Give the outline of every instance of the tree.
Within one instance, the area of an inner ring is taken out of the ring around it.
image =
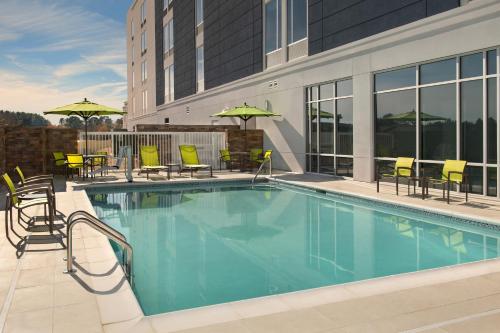
[[[6,125],[15,126],[38,127],[45,127],[51,125],[49,121],[41,115],[32,113],[20,112],[15,112],[4,110],[0,110],[0,122]]]

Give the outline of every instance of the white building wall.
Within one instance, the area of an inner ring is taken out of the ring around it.
[[[295,61],[282,66],[275,67],[258,74],[174,102],[160,107],[156,113],[136,120],[136,124],[164,123],[164,118],[169,118],[171,124],[237,124],[239,120],[210,118],[210,115],[229,107],[246,103],[264,108],[268,105],[270,110],[282,114],[279,118],[256,120],[256,127],[265,130],[265,149],[274,149],[273,158],[273,165],[277,168],[299,172],[305,171],[305,106],[304,87],[322,82],[353,77],[354,147],[354,178],[361,181],[372,181],[374,172],[374,122],[372,77],[374,72],[450,56],[500,45],[500,0],[482,0],[472,2],[466,6],[442,13],[320,54]]]

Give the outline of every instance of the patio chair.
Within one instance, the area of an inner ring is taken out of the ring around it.
[[[144,172],[147,174],[147,179],[149,179],[149,173],[154,172],[152,173],[157,173],[163,170],[167,170],[167,166],[161,165],[159,159],[158,150],[156,146],[140,146],[140,161],[141,165],[139,175]]]
[[[253,169],[253,167],[259,165],[261,164],[257,161],[262,158],[263,149],[259,148],[251,148],[249,154],[249,161]]]
[[[399,179],[404,178],[408,180],[408,194],[410,194],[410,181],[413,180],[415,185],[414,158],[408,157],[398,157],[395,164],[394,168],[391,170],[383,169],[385,170],[379,169],[378,164],[376,174],[377,188],[377,192],[379,192],[379,187],[380,180],[386,178],[390,178],[395,179],[396,183],[396,194],[399,195]]]
[[[53,175],[41,175],[29,177],[26,177],[19,166],[16,166],[15,170],[21,182],[18,184],[18,188],[25,188],[31,186],[36,186],[42,188],[48,188],[51,192],[53,196],[54,200],[53,205],[56,210],[55,197],[55,190],[53,178]],[[37,198],[43,195],[37,194],[33,195],[23,195],[24,198],[28,197],[32,197]]]
[[[78,176],[79,177],[83,177],[84,175],[85,170],[88,166],[88,165],[84,158],[82,154],[67,154],[66,157],[66,178],[68,178],[70,170],[71,172],[72,179],[74,174],[74,170],[77,170]]]
[[[204,164],[200,164],[197,152],[196,145],[180,145],[179,148],[181,156],[182,163],[179,172],[181,174],[183,170],[190,170],[190,174],[193,178],[193,172],[204,169],[210,169],[210,177],[213,177],[213,171],[211,165]]]
[[[101,176],[103,176],[103,172],[106,171],[105,166],[106,161],[107,163],[107,158],[99,157],[90,160],[91,164],[92,171],[92,175],[96,175],[94,174],[98,171],[94,171],[96,167],[100,167],[99,172],[100,170]],[[93,154],[97,155],[108,155],[108,152],[106,151],[98,151]]]
[[[220,172],[222,169],[222,163],[224,163],[226,164],[226,168],[232,171],[233,167],[233,163],[234,161],[228,149],[221,149],[220,151],[219,149],[220,154],[219,159],[219,166]]]
[[[445,189],[447,192],[447,202],[449,205],[450,199],[450,189],[453,184],[458,184],[461,190],[463,184],[465,188],[465,201],[468,201],[469,184],[468,177],[467,172],[466,174],[467,161],[461,160],[446,160],[440,175],[436,177],[430,177],[426,179],[428,184],[433,184],[442,185],[443,195],[443,200],[445,197]],[[428,185],[427,187],[427,195],[428,193]]]
[[[66,171],[66,158],[64,153],[60,151],[56,151],[52,153],[53,155],[53,172],[55,175],[57,167],[58,168],[64,168],[64,171]]]
[[[98,172],[104,172],[107,174],[109,170],[114,171],[112,170],[116,171],[120,169],[122,163],[126,156],[126,152],[125,147],[120,147],[119,152],[114,164],[112,165],[102,165],[101,169],[93,170],[92,175]],[[101,153],[106,154],[108,153],[106,152],[101,152]],[[100,154],[99,153],[95,153],[98,154]]]
[[[31,207],[44,205],[44,212],[45,220],[49,222],[49,230],[51,234],[53,233],[54,211],[53,205],[54,199],[50,190],[46,187],[26,186],[22,188],[16,188],[13,181],[6,172],[2,177],[7,187],[9,193],[6,197],[5,218],[5,224],[6,234],[8,231],[8,224],[10,220],[10,229],[13,230],[13,207],[18,211],[18,224],[20,224],[22,214],[24,209]],[[40,194],[45,194],[38,197],[30,197],[33,193]]]

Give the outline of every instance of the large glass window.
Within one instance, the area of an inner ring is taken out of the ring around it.
[[[174,100],[174,65],[165,68],[164,72],[165,82],[165,104]]]
[[[434,160],[439,161],[447,159],[456,159],[456,88],[455,84],[446,84],[444,85],[434,86],[420,89],[420,102],[421,154],[420,158],[424,160]]]
[[[307,37],[307,0],[287,0],[287,34],[288,44],[291,44]]]
[[[164,53],[166,53],[170,51],[174,47],[173,36],[173,19],[172,19],[167,23],[165,24],[163,29],[164,45]]]
[[[196,0],[196,24],[197,26],[204,22],[203,2],[205,1],[201,0]]]
[[[489,78],[487,81],[487,111],[488,115],[487,124],[487,148],[488,154],[487,159],[487,163],[497,163],[497,102],[497,85],[496,78]]]
[[[499,135],[497,125],[498,120],[499,87],[498,48],[459,56],[374,74],[375,144],[376,163],[381,164],[393,163],[398,156],[416,157],[416,173],[427,172],[433,169],[441,170],[446,159],[462,159],[468,162],[467,172],[472,193],[499,196],[498,161],[498,145]]]
[[[146,60],[141,63],[141,80],[144,81],[147,79],[147,62]]]
[[[147,32],[145,31],[144,30],[141,34],[141,53],[142,53],[146,52],[147,48]]]
[[[468,81],[461,83],[461,154],[461,158],[470,162],[483,163],[483,80],[476,80],[474,81]]]
[[[197,68],[197,92],[199,92],[204,91],[204,48],[203,46],[196,48]]]
[[[326,174],[348,176],[352,176],[353,162],[353,110],[352,79],[327,83],[306,88],[306,154],[307,152],[306,167],[308,172],[318,172]]]
[[[281,0],[269,0],[265,5],[265,52],[269,53],[281,48]]]
[[[416,152],[416,145],[415,141],[416,135],[416,89],[410,89],[395,92],[377,93],[375,97],[376,127],[376,147],[376,156],[382,157],[415,156]]]

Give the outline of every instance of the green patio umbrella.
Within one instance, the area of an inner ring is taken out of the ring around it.
[[[85,154],[87,154],[88,146],[87,135],[88,119],[95,116],[121,115],[125,115],[127,113],[120,110],[102,105],[97,104],[89,101],[85,98],[82,102],[79,102],[72,104],[60,107],[44,112],[45,115],[54,115],[73,116],[77,116],[81,117],[84,121],[85,125]]]
[[[247,121],[255,117],[267,117],[279,116],[281,115],[255,107],[249,106],[245,103],[241,106],[240,106],[229,109],[216,114],[212,115],[212,117],[237,117],[243,120],[245,124],[245,132],[246,130]]]

